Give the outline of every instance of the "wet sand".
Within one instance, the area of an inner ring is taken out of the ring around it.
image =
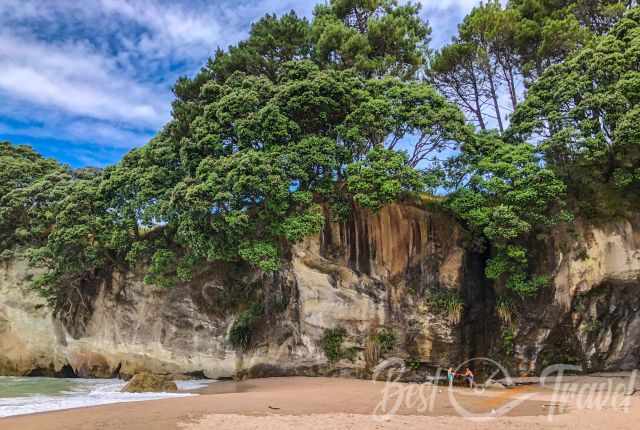
[[[153,429],[162,430],[177,429],[194,430],[217,429],[401,429],[486,429],[497,430],[510,428],[637,429],[640,421],[640,401],[638,397],[626,397],[632,402],[627,414],[619,408],[608,407],[603,410],[577,410],[575,401],[567,402],[568,410],[548,420],[548,414],[554,403],[551,391],[537,386],[490,390],[476,392],[457,386],[451,392],[445,387],[434,388],[430,385],[402,384],[387,387],[386,409],[381,407],[385,386],[383,382],[330,378],[313,378],[297,377],[260,379],[238,382],[217,382],[200,391],[201,395],[187,398],[157,400],[92,407],[0,419],[0,430],[76,430],[111,429],[134,430]],[[471,420],[460,417],[461,410],[466,414],[505,415],[496,419],[486,418]],[[384,419],[384,412],[393,412],[393,416]]]

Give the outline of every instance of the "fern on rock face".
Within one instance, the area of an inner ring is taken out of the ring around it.
[[[229,332],[229,342],[236,348],[243,350],[248,349],[254,336],[258,324],[262,317],[264,311],[262,303],[253,303],[248,309],[241,313],[232,325]]]
[[[437,314],[444,314],[453,324],[457,324],[461,322],[464,309],[464,302],[460,294],[457,290],[443,289],[438,290],[428,290],[425,299],[427,305],[431,311]]]

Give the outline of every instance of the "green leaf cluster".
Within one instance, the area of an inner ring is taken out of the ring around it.
[[[503,282],[508,289],[522,296],[533,295],[544,282],[543,278],[529,275],[529,247],[536,234],[560,221],[569,219],[563,210],[566,187],[553,171],[543,164],[534,146],[523,142],[509,143],[492,133],[479,135],[477,140],[471,145],[467,145],[456,164],[452,163],[454,175],[463,176],[465,183],[450,198],[447,204],[474,231],[491,244],[493,254],[487,264],[485,271],[487,278]]]
[[[613,205],[623,203],[629,195],[640,191],[640,117],[638,104],[640,100],[640,10],[634,7],[607,34],[594,38],[587,46],[562,63],[549,68],[530,88],[526,101],[518,108],[513,117],[512,134],[521,138],[530,138],[538,140],[546,163],[570,188],[573,195],[580,201],[583,209],[587,206],[597,207],[607,203],[607,193],[617,197]],[[616,212],[603,208],[608,215]]]
[[[264,309],[261,303],[252,303],[246,310],[240,313],[232,325],[230,329],[228,338],[231,345],[242,350],[248,349],[258,327],[259,322],[261,321],[264,315]]]

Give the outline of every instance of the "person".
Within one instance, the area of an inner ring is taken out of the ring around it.
[[[474,373],[467,367],[464,374],[465,380],[469,383],[469,387],[472,388],[474,387]]]
[[[452,387],[454,380],[455,374],[452,367],[449,367],[447,371],[447,379],[450,387],[451,385]]]

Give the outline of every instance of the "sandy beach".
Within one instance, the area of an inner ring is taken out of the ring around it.
[[[137,430],[150,429],[164,430],[175,429],[195,430],[216,429],[356,429],[487,429],[561,429],[565,428],[586,429],[636,429],[640,418],[640,398],[636,396],[623,396],[618,398],[618,404],[608,403],[601,407],[582,401],[589,393],[584,393],[558,400],[552,390],[533,385],[514,388],[473,391],[463,387],[434,387],[430,385],[404,384],[386,385],[382,382],[329,378],[311,378],[298,377],[260,379],[237,382],[217,382],[200,391],[198,396],[83,408],[0,419],[0,429],[42,430],[107,429]],[[559,411],[557,405],[566,406],[565,410]],[[619,401],[627,401],[626,407]],[[475,415],[484,417],[468,418]]]

